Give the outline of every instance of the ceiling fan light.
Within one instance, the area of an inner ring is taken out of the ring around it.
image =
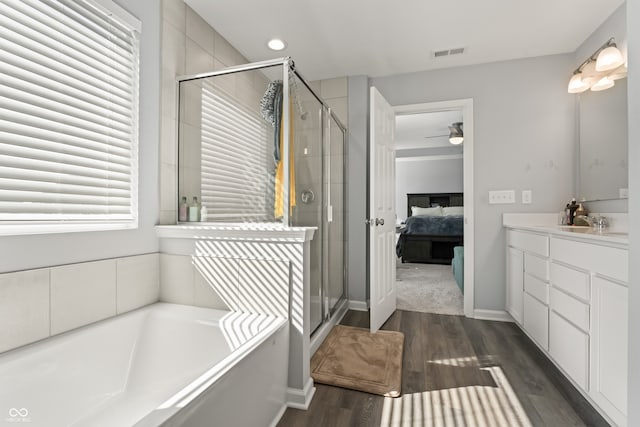
[[[618,67],[624,63],[624,59],[619,49],[614,45],[612,45],[602,50],[598,55],[595,67],[596,71],[605,71],[612,70]]]
[[[616,83],[607,76],[606,76],[601,79],[595,84],[591,87],[591,91],[600,91],[605,90],[614,86],[615,84]]]
[[[568,85],[568,93],[574,94],[577,93],[581,93],[589,89],[590,84],[581,77],[583,77],[581,73],[577,73],[572,76]]]
[[[463,124],[462,122],[455,122],[450,126],[448,127],[450,131],[449,138],[449,142],[454,145],[458,145],[462,143],[464,138],[463,137],[463,132],[462,128]]]

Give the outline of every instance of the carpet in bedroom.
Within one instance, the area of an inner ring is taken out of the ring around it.
[[[397,296],[397,309],[402,310],[441,314],[458,315],[464,315],[463,296],[454,279],[451,265],[424,264],[412,263],[402,263],[398,261],[396,272]]]

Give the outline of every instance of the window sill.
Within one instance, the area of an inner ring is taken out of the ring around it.
[[[114,231],[119,230],[129,230],[138,228],[138,224],[136,220],[135,222],[117,223],[27,223],[0,223],[0,236],[34,235],[85,232]]]

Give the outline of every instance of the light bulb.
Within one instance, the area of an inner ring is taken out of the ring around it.
[[[586,91],[590,87],[589,83],[583,80],[581,73],[575,73],[571,78],[568,87],[568,93],[580,93]]]
[[[591,87],[591,91],[600,91],[613,87],[615,84],[613,80],[609,79],[609,77],[605,76],[596,83]]]
[[[624,59],[619,49],[615,46],[609,46],[600,52],[597,58],[595,69],[598,71],[606,71],[614,69],[618,67],[624,63]]]
[[[267,46],[272,50],[276,51],[280,51],[286,48],[287,45],[283,40],[275,38],[268,41]]]

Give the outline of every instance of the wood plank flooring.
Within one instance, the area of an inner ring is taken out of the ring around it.
[[[605,420],[598,414],[516,325],[509,323],[478,320],[457,316],[422,313],[397,310],[381,329],[400,331],[405,334],[402,394],[478,385],[494,386],[495,382],[488,372],[478,368],[484,366],[499,366],[504,373],[533,426],[567,427],[572,426],[608,426]],[[318,384],[317,390],[308,411],[288,408],[277,426],[380,426],[384,398],[366,393]],[[369,328],[368,312],[348,311],[341,324]]]

